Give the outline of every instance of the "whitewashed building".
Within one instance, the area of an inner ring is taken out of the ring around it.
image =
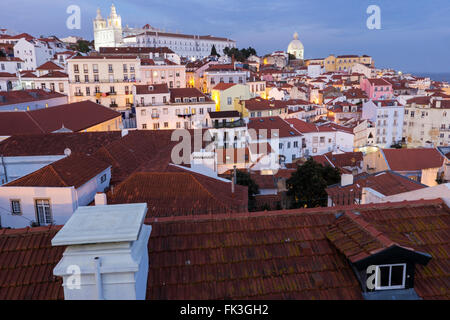
[[[78,155],[71,155],[0,187],[0,207],[10,209],[8,213],[1,212],[1,227],[21,228],[33,225],[41,225],[64,224],[78,207],[89,205],[94,199],[97,192],[103,192],[109,185],[111,177],[111,166],[104,162],[88,156]]]

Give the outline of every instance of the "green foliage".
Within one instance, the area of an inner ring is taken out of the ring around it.
[[[76,44],[71,46],[71,49],[84,53],[87,53],[91,51],[92,42],[85,40],[78,40]]]
[[[256,51],[254,48],[250,47],[246,49],[245,48],[241,49],[225,47],[223,51],[226,56],[232,57],[234,54],[236,61],[244,62],[246,60],[252,55],[256,55]]]
[[[297,168],[297,169],[287,181],[288,192],[288,196],[291,196],[293,200],[293,207],[297,208],[302,207],[310,207],[327,206],[327,194],[325,189],[330,185],[338,183],[340,180],[340,170],[329,166],[324,166],[316,162],[311,157],[302,165]]]
[[[217,56],[221,57],[220,56],[217,52],[215,45],[213,45],[211,51],[210,55],[213,56]]]
[[[250,174],[246,172],[240,171],[236,171],[236,184],[249,187],[248,188],[248,205],[249,211],[251,211],[255,209],[256,204],[255,195],[260,193],[259,192],[259,187],[250,176]]]

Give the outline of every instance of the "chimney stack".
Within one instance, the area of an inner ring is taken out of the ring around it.
[[[105,193],[99,192],[95,195],[94,202],[95,202],[95,206],[103,205],[107,205],[107,197]]]
[[[64,296],[66,300],[144,300],[146,296],[148,269],[148,242],[151,231],[151,226],[143,224],[147,211],[147,204],[142,203],[134,204],[108,205],[79,207],[63,227],[52,240],[52,246],[66,246],[63,256],[54,269],[52,274],[63,278]]]
[[[343,187],[354,184],[353,183],[353,175],[351,174],[342,174],[341,177],[341,186]]]

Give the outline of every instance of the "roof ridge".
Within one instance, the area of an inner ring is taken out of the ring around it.
[[[353,205],[329,207],[305,208],[282,210],[268,211],[250,212],[234,213],[231,215],[226,213],[222,214],[217,214],[213,216],[206,214],[202,215],[190,216],[163,217],[155,218],[149,218],[145,220],[148,222],[172,222],[198,220],[216,220],[233,219],[266,216],[291,215],[294,214],[307,214],[311,215],[337,213],[349,210],[358,210],[383,209],[394,209],[398,207],[410,206],[422,206],[445,205],[445,202],[440,198],[435,199],[426,200],[422,199],[420,200],[378,203],[372,203],[361,205]]]
[[[54,172],[61,182],[67,187],[69,187],[69,186],[66,182],[57,171],[57,170],[54,168],[53,163],[48,166],[54,171]]]
[[[198,180],[194,174],[185,172],[187,173],[185,174],[189,174],[200,187],[205,190],[207,194],[208,194],[213,198],[220,203],[225,207],[228,208],[232,208],[229,206],[224,202],[220,199],[219,199],[211,193],[208,189],[209,188],[205,188],[201,182],[199,181]],[[233,183],[232,181],[231,183]]]

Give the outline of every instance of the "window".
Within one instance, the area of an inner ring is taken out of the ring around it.
[[[141,116],[146,116],[146,109],[141,109]]]
[[[50,203],[48,199],[39,199],[35,201],[37,220],[37,221],[39,225],[45,225],[52,224],[53,222],[52,216],[50,208]]]
[[[155,130],[159,129],[159,123],[153,123],[153,129]]]
[[[106,181],[107,177],[107,175],[105,174],[101,176],[101,183],[104,183]]]
[[[76,64],[74,64],[74,71],[75,73],[79,73],[79,66]]]
[[[233,98],[229,97],[227,99],[227,104],[230,105],[232,104],[232,99]]]
[[[21,209],[20,200],[11,200],[11,211],[13,215],[18,215],[22,214]]]
[[[164,122],[164,128],[168,128],[169,127],[168,122]]]
[[[376,279],[375,290],[401,289],[405,287],[406,269],[406,264],[393,264],[391,265],[381,265],[377,266],[376,271]]]
[[[147,124],[142,124],[142,129],[147,129]]]

